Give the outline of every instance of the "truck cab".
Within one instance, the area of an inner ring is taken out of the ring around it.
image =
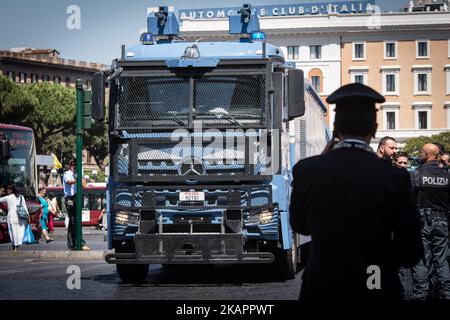
[[[300,134],[299,118],[305,115],[305,104],[309,101],[317,105],[321,99],[304,98],[312,88],[305,83],[302,71],[286,64],[281,49],[266,42],[264,33],[260,30],[258,17],[248,4],[229,17],[230,33],[236,36],[236,42],[186,42],[179,37],[179,26],[175,15],[165,7],[159,7],[148,15],[148,31],[141,36],[141,44],[123,49],[121,58],[113,61],[111,70],[94,75],[93,83],[93,115],[100,121],[104,116],[105,87],[109,88],[109,117],[110,176],[107,189],[107,203],[109,247],[115,251],[105,257],[106,261],[117,265],[117,270],[123,282],[141,282],[146,278],[149,264],[238,264],[271,265],[274,271],[287,278],[294,278],[299,261],[299,240],[289,226],[290,171],[300,152],[295,146],[295,136]],[[324,108],[322,104],[317,110],[320,132],[325,145]]]

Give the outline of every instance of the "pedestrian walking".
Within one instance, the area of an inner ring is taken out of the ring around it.
[[[0,203],[7,205],[8,211],[7,220],[9,236],[10,236],[12,247],[12,251],[18,251],[21,244],[22,246],[25,230],[27,223],[26,219],[19,217],[18,211],[18,207],[21,206],[28,214],[28,211],[25,200],[23,196],[19,194],[17,187],[14,184],[7,187],[7,191],[8,195],[0,198]]]
[[[47,200],[49,207],[49,216],[48,225],[49,233],[52,234],[54,230],[54,224],[53,222],[54,218],[61,214],[61,211],[59,207],[57,199],[53,194],[49,194]]]
[[[354,301],[361,299],[401,299],[401,287],[398,274],[399,266],[414,266],[422,255],[419,225],[414,203],[410,175],[404,170],[400,170],[380,160],[369,144],[377,129],[375,103],[384,102],[384,98],[371,88],[359,83],[342,86],[327,98],[327,102],[336,106],[334,138],[338,139],[337,144],[328,146],[329,152],[299,161],[293,169],[292,194],[290,204],[290,220],[293,230],[300,234],[312,236],[310,255],[305,267],[300,295],[301,300],[327,301],[340,300]]]
[[[447,169],[440,167],[439,154],[439,147],[435,144],[430,143],[423,146],[420,158],[423,164],[416,169],[412,174],[417,202],[417,207],[419,211],[421,220],[421,236],[424,248],[424,256],[413,268],[414,298],[421,300],[427,299],[430,291],[429,284],[432,268],[436,272],[440,290],[440,298],[450,300],[450,269],[447,261],[448,247],[448,218],[450,195],[450,175]]]
[[[76,204],[76,182],[76,163],[75,159],[71,159],[69,163],[69,170],[65,171],[63,177],[63,183],[65,204],[67,209],[67,213],[69,218],[69,222],[67,234],[67,245],[70,250],[74,250],[76,247],[75,241],[76,237],[75,228]],[[85,243],[84,239],[81,239],[82,245],[82,250],[86,251],[91,249]]]
[[[42,233],[47,243],[49,243],[53,241],[50,237],[48,233],[48,225],[47,227],[48,222],[49,210],[48,205],[49,207],[46,197],[46,191],[47,191],[45,187],[40,187],[38,191],[38,197],[37,197],[41,204],[42,208],[42,212],[40,221],[41,225]]]

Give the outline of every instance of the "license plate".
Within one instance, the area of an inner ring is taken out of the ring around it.
[[[204,201],[205,199],[205,193],[203,192],[180,192],[179,197],[180,201]]]

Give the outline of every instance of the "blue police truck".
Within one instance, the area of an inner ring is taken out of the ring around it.
[[[258,17],[249,4],[244,6],[229,17],[229,32],[237,38],[235,42],[188,42],[179,37],[179,27],[175,14],[166,7],[160,7],[148,15],[148,32],[142,33],[140,45],[122,49],[121,58],[114,60],[110,70],[95,74],[93,80],[93,117],[102,121],[106,113],[104,106],[106,86],[109,92],[108,125],[110,161],[110,174],[107,191],[107,203],[109,248],[115,250],[104,259],[116,265],[119,276],[125,282],[141,282],[146,278],[149,264],[252,264],[256,266],[266,264],[282,277],[294,278],[300,258],[300,238],[292,233],[289,223],[290,169],[298,159],[321,152],[329,136],[325,124],[326,108],[309,83],[305,82],[303,72],[288,65],[278,47],[266,43],[265,34],[260,30]]]

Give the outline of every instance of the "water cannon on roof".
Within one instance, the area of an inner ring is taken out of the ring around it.
[[[178,21],[174,12],[169,10],[168,6],[159,6],[157,10],[153,10],[149,12],[147,19],[147,25],[148,33],[153,35],[174,37],[179,35],[179,25]]]
[[[246,41],[250,42],[257,41],[265,41],[265,34],[260,29],[259,19],[256,13],[256,10],[253,10],[251,4],[243,4],[242,8],[235,13],[229,15],[229,34],[237,34],[241,35],[241,41]]]

